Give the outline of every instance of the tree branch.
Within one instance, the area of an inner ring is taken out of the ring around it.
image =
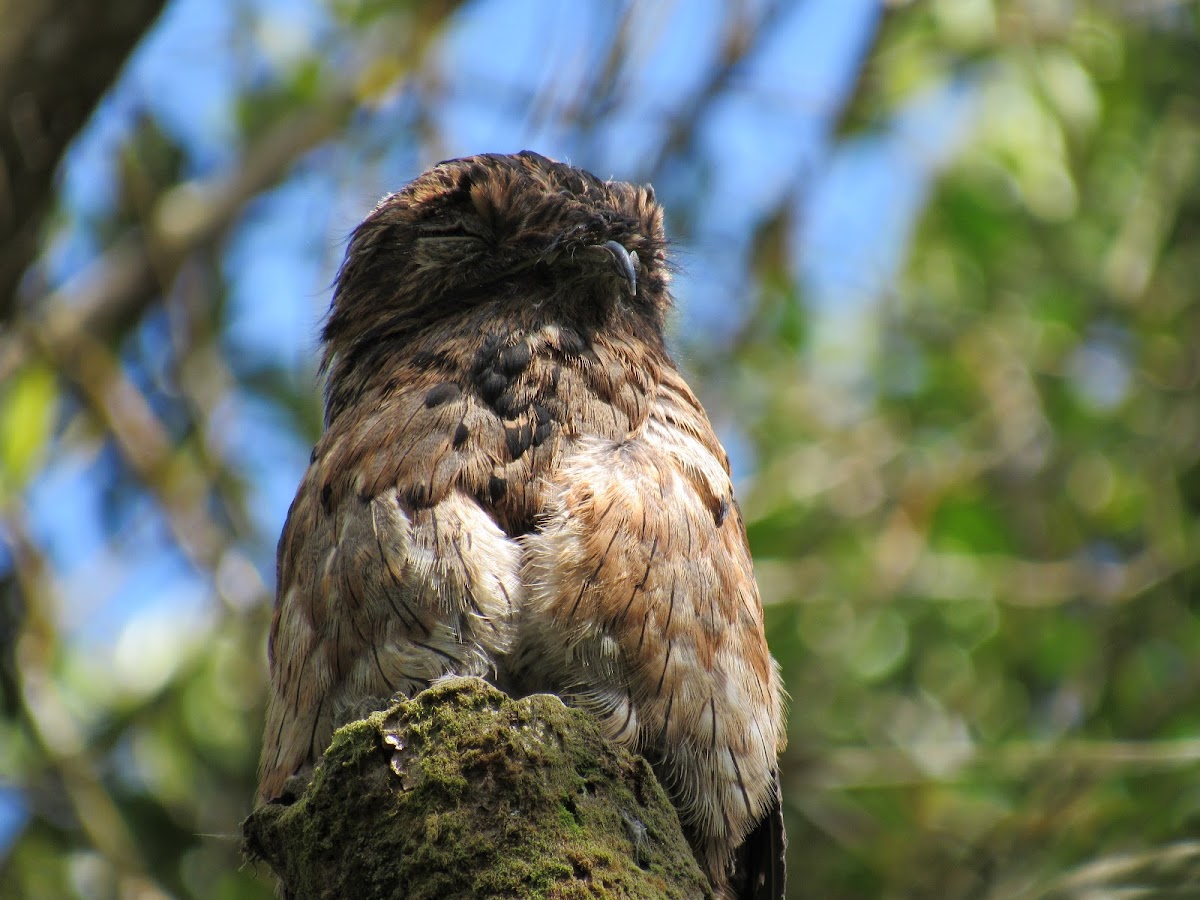
[[[36,252],[43,220],[52,200],[54,174],[65,150],[115,78],[130,53],[162,9],[165,0],[125,0],[119,3],[97,3],[92,0],[0,0],[0,108],[6,112],[0,119],[0,322],[10,319],[15,308],[18,282]]]
[[[354,896],[366,900],[451,900],[455,898],[629,898],[633,900],[694,900],[712,895],[683,835],[675,812],[647,763],[604,739],[592,717],[546,694],[513,701],[479,678],[447,678],[414,698],[341,728],[300,796],[290,805],[278,802],[261,806],[243,824],[244,849],[249,859],[265,861],[286,885],[285,894],[298,900]]]

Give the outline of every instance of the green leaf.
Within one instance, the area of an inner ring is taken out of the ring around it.
[[[58,390],[53,369],[40,365],[32,365],[20,371],[0,394],[0,491],[15,491],[24,486],[43,458],[51,438],[58,404]]]

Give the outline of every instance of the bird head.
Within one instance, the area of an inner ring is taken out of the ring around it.
[[[346,352],[366,341],[402,341],[421,330],[472,321],[480,310],[518,322],[534,316],[593,328],[620,325],[659,332],[670,305],[662,214],[651,187],[602,180],[583,170],[526,151],[512,156],[488,154],[442,162],[381,201],[355,231],[339,276],[325,333],[327,356]]]

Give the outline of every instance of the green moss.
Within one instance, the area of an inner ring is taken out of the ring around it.
[[[691,898],[708,896],[707,886],[681,834],[675,812],[645,762],[605,741],[592,718],[545,694],[514,701],[479,679],[447,679],[419,696],[339,730],[303,797],[290,807],[269,806],[255,812],[246,826],[248,848],[276,868],[297,898],[344,897],[450,900],[457,898]]]

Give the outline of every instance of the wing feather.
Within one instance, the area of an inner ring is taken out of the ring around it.
[[[686,828],[721,872],[731,863],[731,852],[769,809],[776,792],[776,754],[782,742],[782,702],[776,667],[768,652],[744,526],[734,504],[727,460],[694,396],[677,376],[667,379],[643,426],[622,440],[580,436],[563,447],[558,467],[547,485],[547,512],[539,532],[526,536],[522,578],[527,591],[511,667],[533,689],[551,689],[600,716],[612,736],[633,745],[650,759],[678,805]]]

